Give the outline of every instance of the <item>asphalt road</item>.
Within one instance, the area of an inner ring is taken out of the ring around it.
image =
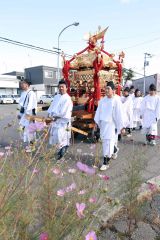
[[[20,140],[19,131],[18,133],[19,123],[17,119],[17,115],[19,111],[17,110],[18,106],[18,104],[3,104],[5,105],[0,104],[0,146],[2,146],[2,147],[7,145],[11,142],[13,142],[19,140]],[[46,115],[46,112],[42,112],[44,113],[39,113],[41,116],[42,114]],[[38,105],[41,106],[43,105]]]

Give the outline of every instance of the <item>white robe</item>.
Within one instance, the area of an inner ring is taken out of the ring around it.
[[[49,143],[53,145],[56,144],[58,144],[59,148],[63,148],[62,147],[70,144],[71,132],[68,128],[71,127],[71,118],[73,106],[73,104],[70,96],[67,93],[62,95],[60,94],[58,94],[54,97],[52,102],[48,110],[48,113],[50,117],[59,117],[56,121],[52,123],[50,132],[50,136]]]
[[[109,159],[112,155],[114,151],[115,140],[118,134],[124,126],[123,121],[123,117],[122,104],[119,97],[113,96],[112,98],[108,98],[107,96],[100,100],[94,119],[97,125],[99,126],[100,130],[100,134],[102,141],[103,151],[103,155],[109,157]]]
[[[143,97],[135,97],[133,101],[133,127],[135,128],[142,125],[142,121],[140,117],[141,115],[141,106],[143,99]]]
[[[157,135],[157,123],[160,118],[160,100],[159,96],[155,95],[155,96],[146,95],[148,96],[145,96],[142,102],[141,106],[142,124],[144,131],[146,134]]]
[[[33,115],[32,111],[34,108],[36,112],[37,108],[37,101],[35,93],[30,89],[26,90],[28,91],[23,91],[20,98],[19,103],[20,107],[24,107],[24,114],[20,113],[21,117],[20,121],[19,123],[23,130],[21,137],[22,138],[24,142],[29,142],[35,139],[35,134],[31,133],[29,133],[28,128],[30,121],[25,118],[25,116],[26,114]],[[26,102],[25,99],[26,97]],[[26,96],[27,94],[27,98]],[[24,102],[25,101],[25,104]]]
[[[132,98],[133,101],[135,97],[135,93],[132,93],[128,95]]]
[[[122,96],[121,99],[123,107],[123,111],[124,125],[125,128],[133,128],[133,101],[131,96],[130,95],[127,97]]]
[[[118,145],[118,136],[120,133],[121,132],[117,132],[115,136],[115,143],[114,145],[117,149]],[[119,95],[115,94],[114,97],[118,98],[121,103],[121,97]]]

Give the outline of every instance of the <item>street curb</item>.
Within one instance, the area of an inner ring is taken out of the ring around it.
[[[100,224],[105,225],[106,225],[108,221],[120,212],[124,207],[124,206],[118,203],[117,200],[112,199],[111,204],[110,203],[106,203],[99,209],[94,213],[94,215],[98,220]],[[142,202],[147,200],[151,200],[154,193],[160,192],[160,174],[159,176],[151,178],[141,185],[139,192],[140,190],[140,192],[137,198],[138,202]]]
[[[150,200],[152,197],[152,195],[160,191],[160,175],[156,177],[154,177],[148,180],[144,183],[142,185],[140,189],[140,193],[137,198],[137,200],[141,202],[142,201],[146,200]]]

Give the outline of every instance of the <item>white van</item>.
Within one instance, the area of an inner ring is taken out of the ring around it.
[[[8,104],[6,103],[10,104],[13,104],[14,101],[11,95],[1,95],[0,98],[0,103],[3,104]]]
[[[20,99],[20,95],[11,95],[13,99],[14,102],[12,103],[17,103],[18,104]]]
[[[39,100],[39,103],[42,104],[50,104],[52,102],[53,98],[53,96],[48,94],[44,95],[42,95]]]

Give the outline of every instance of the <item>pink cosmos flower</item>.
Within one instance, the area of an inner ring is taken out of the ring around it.
[[[46,123],[44,122],[37,122],[35,123],[37,131],[41,131],[46,127]]]
[[[111,178],[110,177],[106,175],[98,174],[99,177],[104,180],[107,181]]]
[[[6,154],[4,152],[0,152],[0,158],[1,158]]]
[[[29,133],[33,133],[36,132],[36,127],[35,123],[30,123],[28,127],[28,129]]]
[[[63,189],[59,189],[57,192],[57,196],[61,196],[61,197],[65,195],[65,190]]]
[[[40,171],[38,169],[34,168],[32,172],[34,174],[38,173]]]
[[[88,174],[88,175],[92,175],[95,174],[95,169],[92,168],[87,165],[82,163],[83,162],[77,162],[77,164],[76,165],[79,170]]]
[[[85,240],[97,240],[97,237],[95,232],[94,231],[90,231],[85,237]]]
[[[28,129],[29,133],[33,133],[37,131],[42,131],[46,125],[44,122],[38,122],[34,123],[30,123],[28,127]]]
[[[108,181],[109,180],[109,176],[105,175],[102,177],[103,180]]]
[[[61,171],[59,168],[53,168],[52,171],[54,174],[59,175],[60,175]]]
[[[148,183],[148,186],[151,191],[156,191],[157,189],[157,188],[156,184],[150,183]]]
[[[77,184],[73,183],[72,184],[65,188],[66,193],[67,192],[70,192],[76,189],[76,185]]]
[[[86,190],[80,190],[78,193],[78,195],[82,195],[86,193]]]
[[[91,197],[90,199],[89,197],[89,202],[92,203],[96,203],[97,199],[96,197]]]
[[[43,233],[41,233],[40,236],[39,240],[49,240],[49,237],[47,233],[45,232]]]
[[[80,203],[82,204],[76,203],[77,214],[79,218],[83,218],[84,217],[84,213],[83,212],[86,207],[85,203]]]
[[[67,172],[72,173],[76,173],[76,169],[72,168],[71,168],[67,170],[69,171]]]

